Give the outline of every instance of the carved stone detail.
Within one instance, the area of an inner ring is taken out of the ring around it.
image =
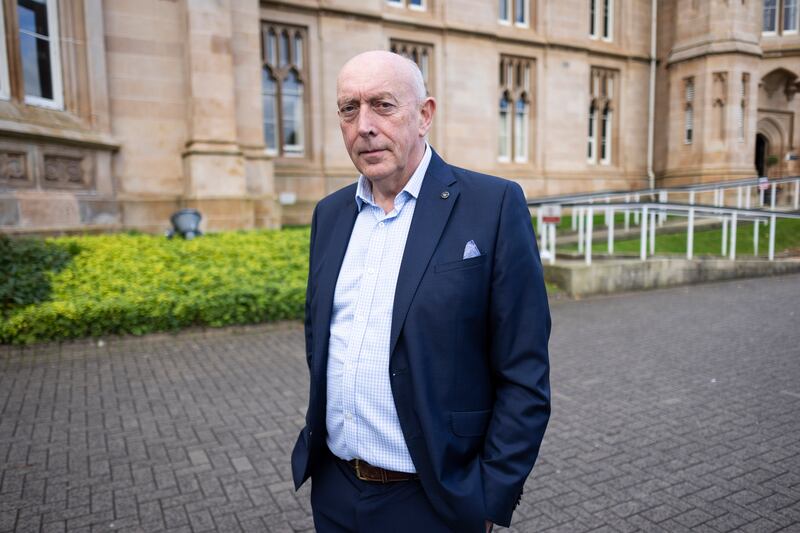
[[[44,159],[44,180],[46,183],[63,185],[85,185],[83,164],[83,157],[72,157],[60,155],[46,155]]]
[[[11,184],[20,184],[29,181],[27,162],[27,155],[23,152],[0,152],[0,182]]]

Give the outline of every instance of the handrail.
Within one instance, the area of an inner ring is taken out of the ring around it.
[[[527,202],[529,206],[535,206],[547,204],[557,204],[566,205],[590,199],[632,196],[637,195],[641,196],[656,195],[663,193],[699,192],[759,185],[761,177],[753,177],[739,180],[723,181],[707,183],[650,189],[619,190],[549,196],[530,199]],[[769,185],[792,182],[800,179],[800,176],[789,176],[791,177],[776,178],[767,180]]]
[[[614,241],[614,213],[618,210],[624,211],[626,230],[628,225],[628,215],[632,212],[640,216],[640,260],[646,261],[649,240],[649,255],[655,255],[656,215],[660,215],[662,222],[668,213],[688,217],[687,236],[687,259],[693,258],[694,225],[695,216],[721,219],[722,223],[722,256],[729,255],[731,260],[735,260],[736,250],[737,222],[741,220],[754,222],[753,245],[754,255],[758,255],[759,225],[769,222],[768,260],[774,260],[775,229],[777,218],[792,219],[800,219],[800,212],[775,211],[773,202],[770,210],[742,207],[688,203],[647,201],[641,202],[575,203],[571,205],[578,220],[578,253],[584,252],[586,264],[590,265],[592,261],[592,229],[595,210],[606,213],[606,223],[608,230],[608,252],[613,255]],[[542,259],[549,259],[549,264],[554,264],[556,255],[556,238],[555,223],[547,222],[540,216],[538,221],[537,230],[541,239],[540,252]],[[730,237],[728,237],[728,224],[730,224]]]

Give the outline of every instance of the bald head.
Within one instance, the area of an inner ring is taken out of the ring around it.
[[[427,95],[423,77],[419,67],[411,60],[396,53],[380,50],[375,50],[359,54],[347,61],[340,71],[337,81],[337,89],[341,87],[342,79],[354,76],[364,77],[387,76],[405,85],[411,92],[417,103],[421,103]]]

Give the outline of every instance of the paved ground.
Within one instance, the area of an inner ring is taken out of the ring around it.
[[[554,411],[539,461],[514,519],[513,531],[549,531],[800,531],[800,275],[675,289],[553,304],[554,328],[552,347]],[[291,488],[288,455],[301,421],[307,388],[300,328],[291,326],[110,341],[104,346],[81,343],[24,350],[0,348],[0,531],[311,531],[307,486],[297,494]]]

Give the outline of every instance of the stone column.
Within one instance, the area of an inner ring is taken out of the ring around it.
[[[266,156],[263,128],[263,103],[261,93],[261,78],[262,66],[259,0],[234,0],[231,13],[233,26],[232,45],[235,92],[236,132],[238,145],[244,157],[247,192],[253,203],[255,227],[277,227],[280,223],[280,207],[276,199],[274,183],[274,167],[271,159]]]
[[[198,208],[204,216],[204,229],[217,230],[253,227],[255,223],[251,203],[247,197],[248,193],[245,158],[238,144],[237,129],[236,96],[232,39],[232,0],[185,0],[186,16],[186,54],[188,103],[187,110],[188,140],[183,154],[185,179],[184,206]]]

